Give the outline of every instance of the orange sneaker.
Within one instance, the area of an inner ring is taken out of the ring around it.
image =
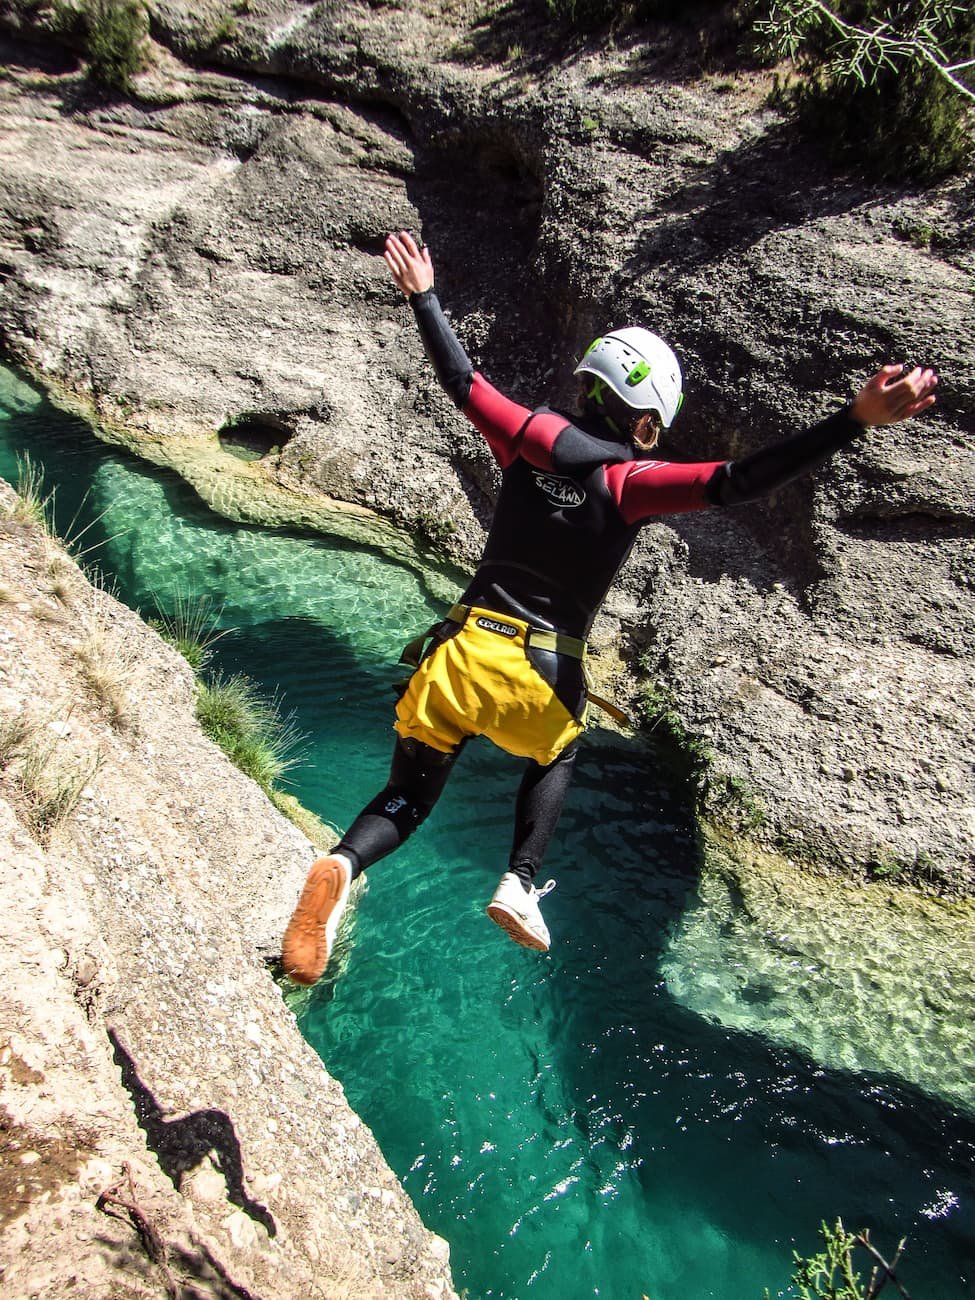
[[[282,946],[282,962],[285,972],[293,982],[303,985],[314,985],[323,973],[332,949],[339,922],[348,900],[352,877],[351,863],[342,854],[336,854],[317,860],[311,867],[301,894],[284,936]]]

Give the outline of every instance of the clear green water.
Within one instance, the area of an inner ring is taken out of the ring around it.
[[[338,976],[324,980],[300,1005],[302,1027],[377,1138],[426,1222],[451,1243],[455,1282],[474,1300],[602,1296],[617,1300],[758,1300],[787,1286],[792,1249],[813,1250],[819,1221],[839,1215],[890,1248],[902,1234],[910,1238],[903,1275],[915,1300],[950,1300],[970,1294],[975,1275],[975,1116],[953,1082],[950,1105],[932,1079],[923,1086],[887,1071],[842,1065],[857,1056],[847,1020],[832,1017],[828,987],[811,1013],[820,1034],[816,1058],[778,1032],[789,1011],[770,964],[760,989],[729,976],[727,965],[746,942],[701,882],[689,811],[652,752],[594,730],[548,866],[560,883],[545,905],[556,946],[544,957],[515,948],[482,914],[506,855],[517,768],[500,753],[470,745],[436,815],[397,858],[372,870]],[[389,711],[399,646],[438,611],[413,574],[361,548],[237,527],[215,518],[175,479],[112,452],[0,369],[0,475],[14,479],[16,454],[27,449],[57,486],[58,526],[65,533],[100,515],[85,537],[127,602],[143,609],[204,593],[224,604],[224,623],[239,630],[219,643],[220,662],[279,691],[309,737],[308,762],[296,773],[295,794],[324,817],[343,826],[384,780],[390,745]],[[908,1024],[915,1056],[944,1035],[935,1010],[927,1023]]]

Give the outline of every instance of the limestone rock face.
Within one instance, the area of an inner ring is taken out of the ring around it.
[[[231,18],[222,6],[149,3],[153,57],[128,98],[93,97],[70,51],[55,58],[42,7],[6,6],[8,77],[0,86],[0,329],[7,352],[96,419],[102,433],[178,470],[221,511],[273,524],[293,518],[364,537],[366,515],[333,508],[334,500],[375,512],[378,542],[393,545],[391,523],[459,565],[475,561],[496,484],[481,441],[439,391],[379,254],[389,228],[421,230],[436,254],[439,292],[476,364],[518,401],[572,403],[571,360],[609,323],[640,320],[672,341],[685,363],[687,402],[664,455],[708,459],[740,455],[833,409],[886,360],[924,360],[942,369],[940,406],[917,422],[868,433],[854,448],[766,502],[724,513],[669,519],[645,531],[594,632],[597,676],[625,699],[648,676],[681,724],[710,750],[709,814],[778,849],[856,870],[883,862],[947,889],[970,889],[975,878],[975,755],[971,727],[975,505],[975,377],[971,177],[919,192],[830,171],[766,104],[769,77],[728,67],[718,46],[705,63],[688,30],[638,29],[608,43],[573,41],[524,12],[492,4],[303,6],[252,0]],[[236,432],[264,452],[247,468],[220,446]]]
[[[306,1042],[261,957],[274,951],[315,849],[202,734],[194,716],[194,681],[186,663],[130,611],[96,588],[43,532],[10,516],[12,492],[0,486],[0,1079],[0,1296],[133,1296],[390,1297],[453,1297],[446,1244],[426,1231],[372,1137]]]

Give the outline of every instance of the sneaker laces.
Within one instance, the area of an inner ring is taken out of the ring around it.
[[[536,899],[541,899],[554,890],[557,883],[554,879],[550,879],[539,889],[537,889],[533,886]]]

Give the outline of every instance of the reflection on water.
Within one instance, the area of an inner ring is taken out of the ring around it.
[[[687,803],[648,748],[595,729],[590,735],[547,868],[560,884],[544,905],[555,943],[549,956],[518,950],[483,914],[509,847],[517,765],[485,744],[469,746],[435,815],[397,857],[373,869],[336,973],[295,1002],[302,1026],[377,1137],[428,1224],[450,1240],[456,1283],[472,1297],[753,1300],[788,1283],[792,1247],[814,1250],[818,1224],[839,1214],[889,1248],[908,1235],[904,1275],[914,1296],[948,1300],[968,1294],[975,1272],[975,1124],[963,1091],[971,1077],[960,979],[951,975],[951,1009],[933,993],[911,999],[907,975],[882,983],[883,968],[909,970],[896,943],[875,940],[839,892],[830,897],[843,965],[827,960],[830,932],[805,921],[806,900],[775,899],[776,929],[754,900],[745,908],[720,873],[702,872]],[[174,479],[112,453],[0,370],[0,473],[12,477],[16,452],[29,447],[58,484],[59,519],[100,517],[84,540],[109,539],[98,551],[125,600],[144,609],[204,594],[223,606],[223,623],[237,630],[215,646],[220,664],[279,691],[309,737],[310,762],[295,775],[298,797],[327,819],[344,826],[385,778],[391,742],[390,709],[399,646],[437,612],[416,576],[375,554],[344,545],[239,527],[214,518]],[[886,1008],[904,1067],[899,1076],[862,1006]],[[930,970],[957,971],[957,953],[924,949]],[[930,925],[910,944],[937,943]]]

